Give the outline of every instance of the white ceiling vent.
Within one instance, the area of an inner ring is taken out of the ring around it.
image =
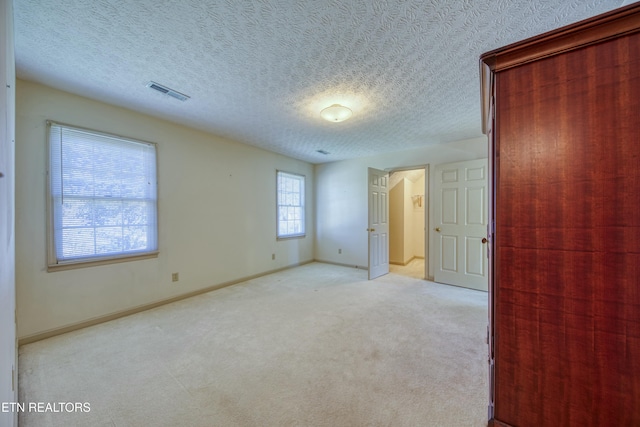
[[[189,96],[152,81],[150,81],[146,86],[152,89],[182,101],[185,101],[190,98]]]

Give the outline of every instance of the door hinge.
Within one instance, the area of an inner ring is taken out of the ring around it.
[[[486,343],[488,347],[488,353],[489,362],[490,364],[494,357],[494,338],[492,334],[490,332],[490,325],[488,325],[487,328]]]

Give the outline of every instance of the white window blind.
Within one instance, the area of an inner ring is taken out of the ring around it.
[[[49,167],[50,239],[49,265],[54,265],[63,263],[89,261],[140,255],[157,251],[157,210],[156,145],[49,122],[49,135],[50,163]]]
[[[305,176],[279,171],[277,171],[277,238],[300,237],[305,235]]]

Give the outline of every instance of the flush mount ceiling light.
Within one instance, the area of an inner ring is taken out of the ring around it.
[[[339,104],[334,104],[320,111],[321,117],[328,121],[333,122],[341,122],[348,119],[352,116],[352,110],[347,107],[343,106]]]

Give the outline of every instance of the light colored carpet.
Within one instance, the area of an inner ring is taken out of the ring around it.
[[[390,264],[390,272],[400,275],[407,276],[419,279],[425,279],[425,258],[414,258],[408,263],[404,266],[400,265]]]
[[[367,281],[367,271],[318,263],[312,263],[85,329],[22,346],[19,351],[19,396],[21,402],[90,402],[89,413],[22,413],[19,417],[20,426],[454,426],[486,426],[487,389],[487,361],[485,339],[487,319],[487,293],[438,284],[391,273],[373,281]]]

